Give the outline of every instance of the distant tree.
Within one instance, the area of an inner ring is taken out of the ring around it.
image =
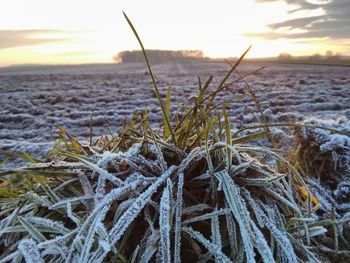
[[[326,55],[327,59],[336,60],[340,59],[341,57],[341,53],[337,52],[337,53],[332,52],[331,50],[327,50]]]
[[[327,50],[326,52],[326,56],[329,58],[332,58],[334,55],[332,51],[331,50]]]
[[[337,59],[341,59],[342,56],[340,52],[338,52],[334,55],[334,59],[339,60]]]
[[[287,59],[291,59],[292,57],[292,55],[288,53],[284,52],[283,52],[279,54],[278,59],[284,59],[282,60]]]
[[[318,53],[314,54],[309,57],[309,60],[321,60],[322,59],[322,55],[321,55]]]
[[[202,51],[198,50],[182,50],[178,51],[166,50],[147,50],[147,54],[151,63],[155,64],[158,63],[177,62],[181,62],[200,61],[205,60],[205,58]],[[128,63],[143,62],[144,60],[142,51],[139,50],[135,51],[123,51],[114,56],[112,59],[118,63]]]

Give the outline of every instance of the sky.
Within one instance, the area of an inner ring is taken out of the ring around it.
[[[254,45],[247,57],[266,57],[277,56],[284,51],[294,56],[318,54],[324,54],[328,50],[350,56],[350,0],[191,0],[179,0],[175,1],[161,0],[1,0],[0,39],[0,66],[19,64],[62,64],[107,63],[113,62],[112,57],[120,51],[140,49],[122,13],[123,11],[128,15],[139,33],[146,48],[150,49],[193,50],[202,50],[206,56],[219,58],[239,56],[250,44]]]

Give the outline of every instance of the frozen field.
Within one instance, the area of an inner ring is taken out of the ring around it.
[[[20,151],[25,150],[38,155],[42,154],[57,137],[57,126],[63,126],[72,134],[84,139],[89,138],[89,116],[93,113],[94,136],[107,133],[107,127],[116,132],[124,118],[130,119],[134,111],[148,108],[150,118],[155,121],[161,118],[151,84],[150,78],[143,64],[112,64],[108,65],[14,67],[0,69],[0,147]],[[291,122],[308,117],[315,117],[323,119],[335,119],[341,116],[350,117],[350,67],[298,65],[267,64],[265,69],[247,79],[261,102],[263,109],[270,108],[275,122]],[[198,90],[198,75],[204,83],[210,74],[214,74],[214,83],[217,83],[229,67],[223,63],[204,63],[200,64],[169,64],[155,65],[154,69],[163,95],[168,85],[172,84],[172,93],[173,111]],[[250,111],[254,106],[249,97],[230,101],[230,113],[233,123],[239,125],[253,121]],[[244,64],[239,69],[243,74],[263,66],[263,64]],[[247,91],[244,81],[231,86],[239,95]],[[232,99],[233,95],[225,90],[219,99]]]

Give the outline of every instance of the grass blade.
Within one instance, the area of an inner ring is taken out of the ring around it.
[[[172,139],[175,145],[177,145],[177,141],[176,140],[175,135],[171,127],[170,121],[167,116],[165,107],[160,94],[158,87],[156,83],[156,80],[151,67],[146,51],[140,38],[136,30],[131,21],[125,13],[123,11],[123,14],[134,34],[142,50],[149,72],[150,76],[151,76],[152,82],[155,92],[157,98],[161,108],[166,125],[168,128],[171,134]]]
[[[47,240],[46,239],[44,235],[40,233],[40,231],[35,227],[27,220],[24,218],[20,216],[18,218],[19,221],[28,232],[35,240],[39,242],[43,242]]]
[[[217,245],[212,243],[208,240],[199,232],[194,230],[190,227],[182,227],[182,230],[187,233],[190,237],[196,240],[202,244],[208,251],[210,253],[215,256],[216,261],[219,262],[224,262],[226,263],[231,262],[227,256],[225,255]]]
[[[181,262],[181,252],[180,254],[181,246],[181,222],[182,218],[183,202],[183,192],[184,178],[184,174],[180,173],[178,177],[178,183],[177,198],[176,202],[175,219],[175,225],[174,232],[175,230],[174,236],[175,234],[174,249],[174,263],[178,263]]]
[[[168,186],[170,182],[168,180],[168,185],[166,186],[161,199],[160,204],[160,214],[159,218],[160,230],[160,242],[161,248],[162,262],[169,263],[171,262],[170,245],[170,233],[171,225],[170,227],[171,219],[171,196],[170,198],[171,193],[169,191],[169,186]]]

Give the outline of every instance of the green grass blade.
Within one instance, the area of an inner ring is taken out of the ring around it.
[[[232,145],[236,144],[243,143],[256,139],[258,139],[263,138],[267,136],[267,133],[265,132],[261,132],[257,133],[251,134],[234,139],[231,141]]]
[[[314,129],[322,129],[330,132],[347,136],[350,136],[350,133],[344,132],[334,129],[320,126],[314,125],[293,124],[291,124],[293,123],[279,123],[275,124],[270,124],[256,125],[248,127],[243,128],[239,130],[234,133],[233,137],[236,137],[237,134],[246,130],[257,129],[261,128],[263,129],[267,127],[302,127]]]
[[[166,97],[165,110],[166,117],[170,120],[170,104],[171,92],[171,88],[170,85],[167,91]],[[164,127],[164,137],[166,141],[171,135],[171,132],[169,128],[165,122]]]
[[[251,44],[247,49],[241,56],[237,61],[231,68],[224,78],[223,78],[218,87],[218,88],[207,97],[203,100],[207,100],[210,97],[214,97],[221,91],[225,88],[225,84],[228,79],[235,70],[237,67],[242,61],[251,48]]]
[[[172,139],[175,145],[177,145],[177,143],[174,132],[172,131],[170,121],[167,117],[166,110],[159,91],[154,74],[151,67],[147,54],[142,42],[136,30],[131,21],[125,13],[123,11],[123,14],[134,34],[141,48],[151,77],[153,86],[159,103],[162,111],[165,122],[171,134]]]
[[[90,115],[90,146],[92,146],[92,133],[93,123],[92,112]]]
[[[231,144],[231,134],[229,118],[225,108],[224,106],[223,112],[224,118],[225,136],[226,140],[226,144],[229,145]],[[228,147],[226,147],[227,155],[226,153],[227,159],[227,169],[229,172],[231,168],[232,156],[231,152]]]

